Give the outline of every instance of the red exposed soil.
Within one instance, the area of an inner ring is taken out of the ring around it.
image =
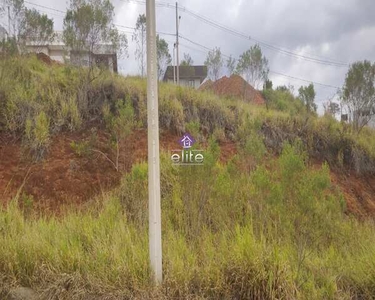
[[[244,80],[241,76],[237,75],[233,75],[230,77],[225,76],[214,82],[210,80],[207,81],[198,89],[203,90],[211,90],[216,94],[220,96],[229,97],[233,97],[237,98],[242,99],[247,102],[251,102],[260,105],[266,104],[262,94]]]
[[[0,155],[3,159],[0,162],[0,198],[6,201],[15,196],[22,186],[22,193],[33,196],[36,201],[35,205],[48,210],[64,204],[75,204],[89,199],[101,192],[109,189],[119,184],[122,172],[129,170],[133,162],[147,157],[147,135],[145,131],[138,131],[133,134],[128,141],[121,146],[119,163],[121,172],[117,172],[111,162],[98,152],[80,157],[74,152],[70,144],[74,141],[79,142],[90,139],[91,131],[87,129],[79,133],[65,133],[53,138],[49,152],[42,162],[30,163],[30,159],[23,158],[21,143],[6,142],[6,136],[1,137]],[[109,137],[100,129],[97,133],[97,148],[104,153],[109,154]],[[162,145],[168,143],[171,137],[167,135],[162,140]]]
[[[79,157],[72,149],[70,145],[71,141],[80,141],[88,136],[88,132],[81,133],[70,133],[62,134],[52,140],[50,151],[44,161],[36,163],[31,163],[31,160],[25,158],[20,142],[5,144],[4,142],[0,148],[0,155],[3,158],[0,163],[0,194],[2,199],[6,201],[9,200],[16,195],[17,191],[21,191],[27,195],[32,195],[38,207],[49,210],[61,205],[69,203],[75,204],[87,199],[98,193],[119,183],[120,173],[116,172],[111,164],[100,155],[88,157]],[[103,143],[106,137],[99,135],[99,139]]]
[[[41,53],[37,53],[37,57],[38,59],[39,60],[43,62],[48,65],[58,64],[62,64],[61,63],[51,59],[50,56],[49,56],[44,53],[40,52]]]
[[[122,174],[129,171],[133,163],[147,160],[147,133],[144,129],[135,131],[120,147],[119,166],[120,172],[116,171],[112,163],[97,151],[87,155],[80,156],[72,149],[71,142],[81,143],[89,140],[92,135],[92,129],[88,128],[77,133],[63,133],[53,138],[50,149],[44,160],[39,162],[32,162],[22,151],[21,141],[13,142],[9,136],[0,135],[0,185],[0,201],[7,202],[11,199],[20,191],[20,195],[33,196],[34,207],[47,211],[58,211],[61,206],[80,204],[107,190],[119,185]],[[96,144],[95,148],[113,158],[109,145],[109,137],[104,131],[99,129],[96,133]],[[180,147],[178,141],[180,137],[165,132],[160,135],[160,147],[165,150],[172,150]],[[224,143],[221,160],[225,163],[235,152],[235,145],[230,143]]]
[[[220,145],[220,161],[224,163],[227,163],[233,156],[237,154],[237,150],[236,145],[234,142],[226,141],[227,142],[222,142],[218,145]]]
[[[341,187],[345,199],[347,207],[347,211],[351,213],[360,218],[375,217],[375,177],[370,177],[362,175],[352,174],[345,174],[341,172],[332,172],[331,175],[332,182]]]
[[[113,165],[101,154],[97,152],[93,154],[80,156],[71,148],[72,141],[79,142],[90,139],[92,135],[92,130],[88,128],[77,133],[63,133],[53,138],[49,152],[43,161],[32,163],[22,152],[21,141],[12,142],[10,136],[0,135],[0,200],[5,203],[11,199],[20,191],[26,195],[32,195],[34,199],[34,206],[45,211],[57,211],[64,205],[80,204],[107,190],[119,185],[122,174],[129,171],[133,163],[147,160],[147,133],[144,129],[135,131],[128,140],[121,145],[119,162],[120,172],[116,171]],[[369,177],[341,172],[331,171],[332,182],[339,186],[343,192],[347,205],[347,211],[360,218],[375,217],[375,177]],[[160,137],[161,148],[165,150],[173,150],[180,147],[178,143],[179,137],[164,131]],[[220,143],[221,153],[220,161],[226,163],[238,152],[235,143],[227,141]],[[105,131],[98,129],[97,134],[96,148],[104,153],[109,154],[109,138]],[[313,167],[320,167],[321,163],[315,162]]]

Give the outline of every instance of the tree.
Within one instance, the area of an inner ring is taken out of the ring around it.
[[[18,41],[20,24],[23,17],[24,11],[24,0],[2,0],[1,7],[0,11],[5,12],[8,8],[9,6],[9,19],[10,27],[11,27],[8,33],[8,35],[14,39],[16,41]]]
[[[291,93],[293,95],[294,95],[294,91],[295,89],[293,85],[289,84],[288,85],[287,87],[286,85],[278,86],[276,87],[276,91],[283,91],[283,92],[287,91]]]
[[[114,8],[109,0],[72,0],[70,7],[67,11],[64,21],[63,39],[66,45],[75,51],[89,53],[88,60],[88,64],[91,70],[93,66],[92,54],[105,45],[111,45],[107,47],[119,56],[126,52],[127,48],[127,40],[125,35],[119,33],[113,24],[114,14]],[[81,58],[79,58],[79,64],[82,64]]]
[[[223,61],[221,52],[220,48],[215,48],[211,51],[209,51],[206,60],[204,64],[207,66],[208,70],[208,77],[212,80],[216,81],[219,78],[222,66],[223,66]]]
[[[314,85],[312,83],[308,86],[301,86],[298,91],[299,91],[299,97],[304,104],[305,104],[307,111],[308,112],[316,112],[317,108],[317,105],[314,103],[315,95]]]
[[[337,103],[330,100],[327,101],[327,102],[323,104],[324,109],[324,113],[327,114],[334,116],[340,112],[340,105]]]
[[[243,53],[240,57],[238,61],[237,68],[237,72],[244,75],[247,82],[251,83],[256,89],[262,86],[264,82],[268,77],[269,69],[268,65],[268,61],[263,55],[261,49],[259,45],[254,45],[248,50]]]
[[[264,84],[264,90],[272,90],[273,88],[273,82],[271,80],[267,79]]]
[[[264,84],[263,87],[263,94],[265,101],[267,111],[268,110],[270,105],[270,99],[273,98],[269,95],[272,95],[273,89],[273,82],[271,80],[267,79]]]
[[[47,15],[43,14],[44,15],[40,14],[37,10],[33,9],[28,9],[26,8],[24,12],[24,16],[21,21],[20,26],[20,39],[24,42],[28,41],[33,43],[33,45],[38,46],[43,44],[53,42],[55,35],[53,27],[54,24],[52,19],[49,19]]]
[[[179,64],[182,66],[192,66],[194,62],[193,61],[190,55],[185,53],[184,52],[184,57],[183,61]]]
[[[146,50],[146,18],[145,14],[141,14],[143,15],[139,15],[136,24],[132,38],[136,43],[136,47],[135,56],[138,61],[140,70],[141,72],[141,76],[144,77],[146,68],[145,66]]]
[[[349,114],[352,119],[354,127],[358,132],[370,121],[375,112],[375,64],[373,65],[368,61],[356,62],[352,65],[350,67],[346,76],[341,98],[343,103],[348,109]]]
[[[5,1],[3,0],[0,2],[0,18],[4,15],[5,11],[5,7],[6,9],[5,5]]]
[[[71,4],[64,19],[64,25],[63,38],[65,45],[75,52],[75,56],[71,51],[70,60],[74,59],[78,65],[87,65],[89,69],[79,69],[82,74],[80,76],[81,84],[78,93],[79,98],[78,100],[81,110],[87,113],[89,102],[88,96],[90,85],[101,73],[96,71],[94,58],[92,54],[99,51],[103,51],[104,46],[106,51],[115,52],[119,58],[123,53],[127,53],[127,40],[125,35],[119,33],[113,24],[114,14],[114,7],[109,0],[71,0]]]
[[[159,80],[162,80],[165,71],[167,67],[171,62],[171,56],[169,52],[168,44],[164,39],[160,39],[159,35],[157,35],[156,44],[157,42],[157,57],[158,63],[157,61],[158,69],[158,74]]]
[[[226,66],[228,70],[230,76],[234,74],[236,67],[236,59],[234,59],[230,54],[230,56],[226,62]]]
[[[286,91],[290,91],[290,89],[285,85],[281,85],[283,86],[279,86],[275,89],[278,91],[282,91],[285,92]]]
[[[112,112],[109,105],[107,104],[103,106],[103,117],[105,121],[107,129],[110,131],[112,144],[111,142],[112,149],[114,153],[112,160],[109,156],[98,150],[93,150],[103,155],[107,160],[111,162],[117,171],[119,171],[120,146],[122,141],[126,140],[132,132],[136,125],[134,114],[134,110],[129,97],[125,100],[121,100],[121,99],[116,102],[116,113]]]

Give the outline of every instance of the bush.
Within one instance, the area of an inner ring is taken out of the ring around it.
[[[307,118],[303,104],[286,89],[264,90],[267,101],[268,109],[239,101],[220,98],[210,93],[188,89],[161,82],[159,88],[160,128],[179,135],[186,131],[192,131],[197,139],[201,142],[213,133],[218,140],[230,139],[237,140],[243,148],[248,140],[255,138],[255,149],[259,146],[257,135],[263,140],[267,149],[280,153],[285,141],[291,143],[298,139],[302,141],[311,157],[327,161],[331,167],[350,167],[361,173],[375,173],[375,131],[366,127],[358,136],[349,126],[326,116],[321,118],[311,115]],[[0,104],[0,128],[15,135],[22,135],[26,133],[26,126],[32,127],[27,120],[36,120],[42,111],[49,121],[49,134],[64,130],[77,130],[88,121],[104,121],[103,108],[108,107],[113,115],[117,115],[119,107],[115,105],[119,99],[124,99],[133,106],[134,122],[145,128],[147,123],[146,98],[146,80],[136,77],[125,77],[105,72],[94,71],[98,77],[88,87],[87,95],[82,99],[81,77],[86,73],[84,69],[56,65],[48,66],[39,61],[34,57],[11,57],[0,61],[0,96],[3,100]],[[249,142],[247,148],[254,146]],[[199,123],[199,130],[195,127]]]
[[[36,118],[34,122],[28,118],[25,125],[26,139],[26,143],[27,147],[29,147],[31,152],[35,159],[39,160],[44,157],[46,151],[50,143],[50,132],[49,134],[50,126],[50,122],[48,118],[44,112],[40,112]]]
[[[108,196],[103,204],[94,204],[90,211],[69,212],[57,218],[25,218],[14,203],[0,210],[0,244],[8,246],[0,248],[0,273],[3,277],[2,293],[13,280],[48,292],[46,298],[53,294],[60,295],[62,286],[68,281],[73,283],[64,290],[67,298],[79,300],[82,294],[103,295],[115,299],[121,295],[138,298],[170,298],[273,299],[327,299],[368,298],[375,293],[373,259],[375,251],[374,225],[346,217],[342,210],[342,195],[331,187],[328,165],[312,170],[306,164],[306,155],[299,145],[284,147],[280,158],[271,163],[261,163],[249,174],[241,171],[231,172],[230,166],[220,164],[217,159],[218,145],[211,141],[206,153],[204,166],[178,167],[172,165],[167,154],[162,154],[161,175],[164,282],[162,289],[153,289],[149,279],[147,234],[148,222],[147,197],[147,167],[145,163],[134,165],[132,171],[125,176],[117,196]]]
[[[90,141],[85,141],[77,142],[73,141],[70,145],[72,149],[78,156],[83,157],[88,156],[91,152]]]
[[[266,100],[266,104],[268,109],[278,110],[281,111],[286,112],[293,116],[297,114],[305,113],[305,109],[304,105],[301,100],[297,98],[287,89],[279,89],[274,90],[270,89],[267,89],[262,92],[264,97]]]

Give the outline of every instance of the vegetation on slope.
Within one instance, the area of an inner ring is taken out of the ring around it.
[[[12,285],[21,285],[34,287],[44,299],[84,299],[102,296],[108,299],[126,298],[239,299],[370,299],[375,293],[375,268],[373,259],[375,252],[375,228],[370,221],[358,221],[344,214],[345,202],[338,188],[330,183],[328,163],[318,169],[309,167],[309,157],[317,157],[328,161],[331,166],[351,166],[357,154],[360,158],[357,171],[373,172],[375,154],[372,146],[375,140],[372,130],[354,134],[349,127],[329,118],[319,118],[304,111],[299,102],[283,91],[273,91],[275,100],[269,103],[269,110],[232,99],[221,99],[211,94],[160,84],[160,128],[178,133],[188,130],[201,141],[209,140],[204,166],[180,168],[172,166],[166,152],[162,156],[162,216],[165,281],[161,289],[152,288],[148,264],[147,209],[147,163],[134,165],[132,171],[124,175],[121,187],[83,210],[70,210],[60,217],[37,217],[33,212],[20,209],[16,200],[0,213],[0,297],[4,296]],[[91,84],[87,97],[82,94],[79,74],[85,71],[66,66],[47,66],[32,58],[19,58],[0,61],[0,125],[1,130],[23,139],[25,147],[33,150],[33,156],[41,159],[48,149],[49,137],[61,130],[76,130],[88,121],[102,122],[110,131],[107,115],[122,116],[119,108],[132,106],[137,126],[146,126],[146,84],[144,80],[102,73]],[[214,141],[224,137],[238,142],[238,155],[226,164],[218,162],[220,146]],[[281,154],[276,159],[269,149]]]
[[[312,113],[308,114],[302,103],[287,90],[267,90],[265,94],[268,103],[266,108],[256,106],[234,99],[222,99],[208,92],[201,92],[190,89],[178,88],[172,85],[161,83],[159,91],[160,111],[160,125],[162,129],[180,134],[189,129],[203,138],[213,134],[218,137],[225,137],[235,141],[240,141],[243,129],[250,122],[258,125],[257,131],[265,139],[266,145],[280,153],[284,140],[291,142],[300,138],[306,146],[309,154],[314,157],[326,160],[332,165],[353,167],[359,172],[374,172],[375,140],[373,131],[367,128],[356,134],[349,125],[340,123],[329,117],[319,118]],[[98,121],[106,125],[103,108],[110,108],[110,112],[115,116],[119,115],[118,107],[122,107],[129,102],[133,105],[137,126],[146,126],[146,82],[139,78],[126,78],[98,70],[87,92],[82,81],[85,81],[84,70],[68,66],[53,65],[49,66],[40,62],[35,58],[15,58],[0,61],[0,130],[8,132],[22,138],[26,147],[31,150],[35,158],[41,158],[48,147],[50,135],[63,130],[76,130],[88,121]]]
[[[62,218],[35,218],[31,215],[24,216],[15,203],[0,212],[0,270],[4,294],[8,286],[15,283],[35,287],[47,300],[58,293],[60,299],[82,299],[83,295],[135,296],[141,299],[147,298],[216,299],[220,298],[255,299],[330,299],[371,298],[375,291],[375,278],[373,256],[375,252],[374,228],[372,224],[361,223],[342,214],[344,202],[338,190],[331,186],[327,164],[317,170],[308,169],[305,162],[306,156],[299,150],[300,146],[286,146],[278,159],[267,164],[260,164],[249,174],[248,170],[237,171],[250,157],[238,156],[225,166],[217,162],[218,146],[211,141],[205,165],[199,168],[190,167],[182,169],[170,165],[167,155],[162,156],[162,212],[165,283],[162,289],[153,291],[149,279],[147,232],[147,164],[135,165],[131,173],[127,174],[119,191],[107,197],[103,204],[92,204],[92,209],[81,212],[69,212]]]

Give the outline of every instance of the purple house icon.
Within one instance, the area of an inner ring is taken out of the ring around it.
[[[185,133],[183,137],[179,140],[180,145],[185,149],[191,148],[192,146],[195,142],[194,138],[188,133]]]

